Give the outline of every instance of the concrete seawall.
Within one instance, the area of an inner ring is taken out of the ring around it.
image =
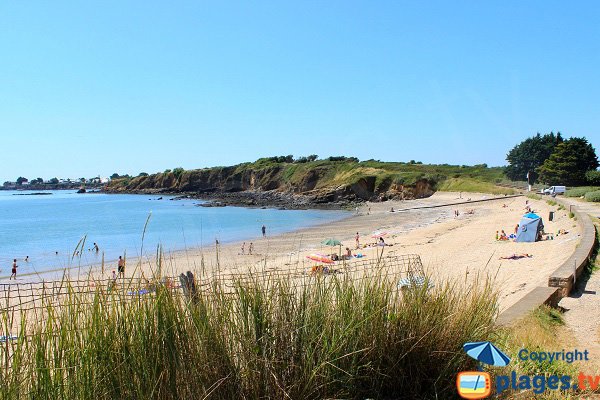
[[[582,228],[581,240],[574,253],[562,265],[557,268],[549,278],[548,287],[555,287],[559,288],[561,298],[567,296],[570,292],[576,280],[580,277],[591,258],[596,242],[596,234],[594,225],[587,213],[579,212],[576,206],[569,205],[561,200],[557,200],[557,202],[573,213]]]

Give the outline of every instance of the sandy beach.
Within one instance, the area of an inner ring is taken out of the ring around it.
[[[568,211],[547,204],[545,200],[533,200],[525,197],[503,198],[480,202],[476,200],[491,199],[491,195],[448,193],[435,193],[431,198],[408,201],[392,201],[366,204],[350,217],[336,223],[309,228],[277,236],[270,236],[267,225],[267,234],[263,238],[258,225],[256,238],[245,243],[244,252],[248,253],[250,242],[253,242],[253,255],[242,254],[242,243],[218,244],[201,249],[191,248],[184,251],[165,252],[162,268],[162,274],[175,275],[190,270],[202,276],[220,273],[242,274],[254,269],[308,272],[315,263],[306,257],[313,253],[329,254],[339,252],[340,248],[321,245],[325,238],[335,238],[343,243],[341,250],[344,254],[347,246],[355,254],[364,254],[363,260],[375,259],[382,250],[379,246],[362,248],[362,245],[376,243],[373,233],[386,232],[384,255],[418,254],[421,258],[427,274],[435,281],[455,280],[459,282],[470,282],[477,277],[492,277],[499,291],[501,310],[512,305],[536,286],[546,286],[549,274],[568,258],[578,244],[580,232],[576,222],[568,217]],[[496,231],[504,230],[509,235],[525,212],[526,203],[544,219],[545,232],[553,234],[555,240],[546,240],[534,243],[520,243],[496,240]],[[140,270],[140,260],[128,260],[127,276],[148,276],[156,269],[155,259],[143,260]],[[525,253],[532,256],[514,260],[500,258]],[[451,203],[464,203],[470,198],[472,203],[430,208],[421,208]],[[105,267],[104,278],[109,278],[116,266]],[[548,221],[549,210],[555,212],[554,221]],[[355,237],[358,231],[360,248],[356,250]],[[566,230],[567,234],[557,235],[558,230]]]

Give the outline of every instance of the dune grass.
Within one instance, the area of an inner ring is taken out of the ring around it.
[[[42,307],[44,318],[22,315],[18,340],[0,344],[0,391],[2,399],[105,399],[128,398],[151,399],[246,399],[403,398],[410,399],[455,397],[455,373],[474,366],[462,350],[462,343],[487,339],[491,336],[497,309],[497,297],[489,284],[476,284],[464,291],[451,284],[439,284],[432,290],[415,288],[399,293],[395,280],[383,273],[375,273],[368,277],[354,280],[345,274],[294,279],[284,276],[253,275],[229,282],[215,280],[191,301],[176,290],[159,287],[151,294],[132,297],[119,290],[108,291],[99,286],[91,293],[71,292],[61,304],[49,303]],[[6,330],[13,315],[4,310],[1,319]]]
[[[586,193],[593,192],[600,190],[600,187],[588,186],[581,186],[583,187],[578,187],[570,188],[565,192],[565,196],[570,197],[581,197],[586,195]]]
[[[456,192],[465,192],[486,193],[500,195],[506,194],[507,195],[515,194],[516,192],[514,189],[496,186],[494,183],[471,178],[465,178],[461,177],[459,178],[451,178],[447,179],[440,184],[437,189],[441,191]]]

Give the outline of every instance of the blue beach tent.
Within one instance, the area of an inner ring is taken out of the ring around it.
[[[541,217],[534,213],[529,213],[524,215],[519,224],[519,227],[517,235],[516,242],[534,242],[540,239],[544,227],[543,222]]]

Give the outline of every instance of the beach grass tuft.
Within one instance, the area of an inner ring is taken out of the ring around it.
[[[448,398],[454,396],[456,373],[474,365],[461,349],[464,342],[486,340],[491,337],[497,309],[497,296],[489,282],[478,282],[466,288],[455,283],[437,282],[435,289],[414,288],[399,292],[396,280],[385,272],[374,269],[372,274],[355,279],[346,274],[323,276],[292,276],[249,273],[242,278],[205,282],[196,296],[186,297],[178,289],[157,285],[146,295],[131,295],[126,287],[97,285],[88,294],[71,289],[64,298],[47,300],[34,314],[21,310],[19,339],[0,344],[0,391],[3,399],[35,398],[40,399],[74,398],[85,399],[145,398],[150,399],[209,399],[254,398],[272,399],[375,398]],[[10,329],[17,310],[2,310],[1,320],[5,331]]]

